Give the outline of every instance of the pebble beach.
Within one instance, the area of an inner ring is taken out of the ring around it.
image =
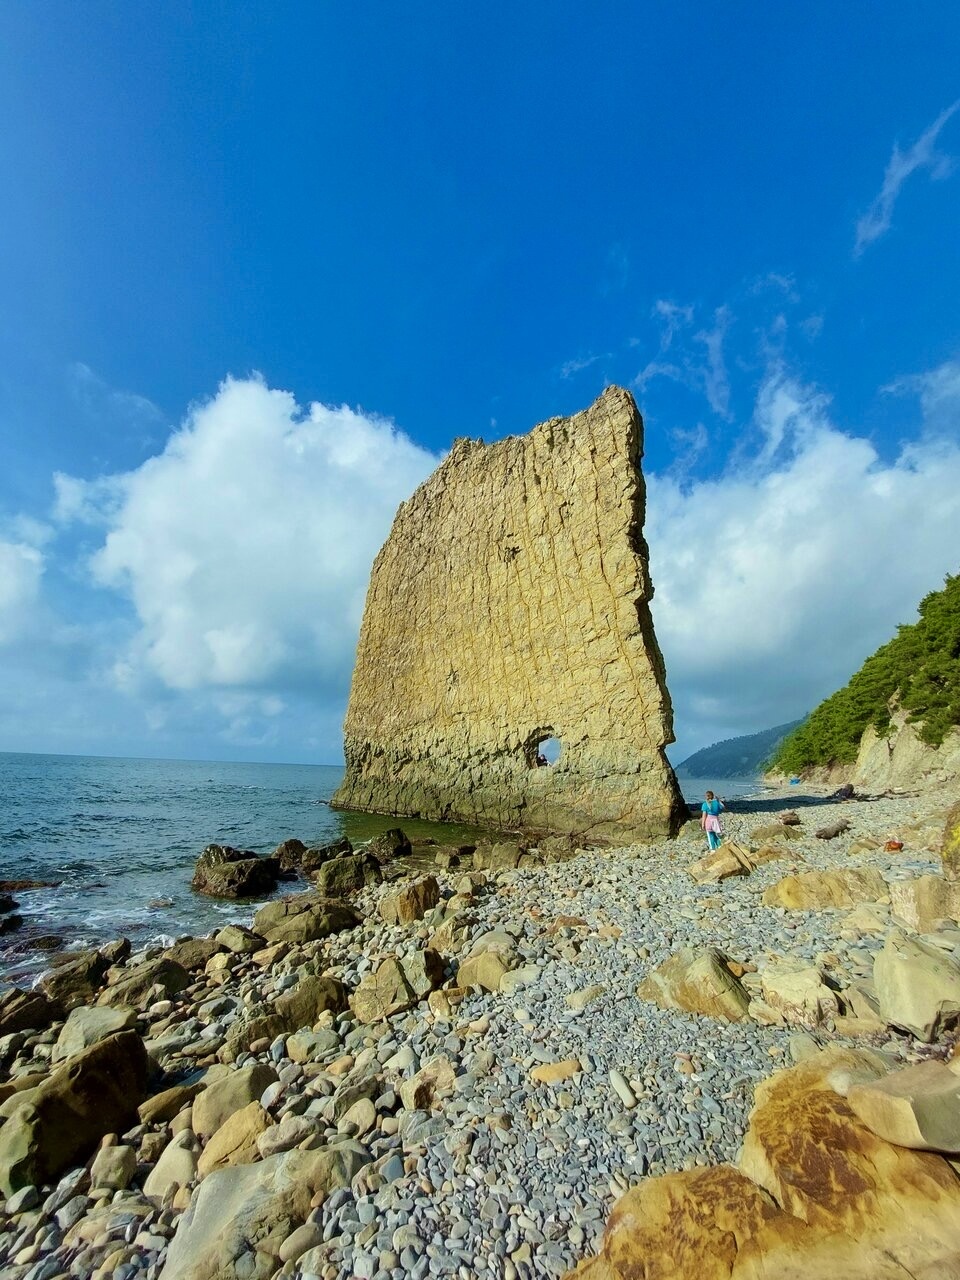
[[[737,1161],[758,1082],[822,1044],[870,1045],[897,1067],[948,1051],[888,1025],[849,1033],[843,992],[870,980],[893,919],[889,891],[843,907],[799,911],[762,903],[763,893],[789,875],[853,868],[880,873],[885,886],[938,872],[945,814],[958,795],[941,790],[839,801],[792,787],[733,803],[724,820],[726,840],[776,852],[748,873],[700,885],[687,869],[707,851],[695,820],[674,839],[615,849],[582,849],[559,861],[474,870],[469,854],[434,868],[438,901],[413,919],[389,924],[383,902],[425,876],[403,874],[402,858],[387,865],[385,882],[362,888],[348,899],[360,922],[303,942],[232,936],[200,950],[182,990],[149,986],[127,1004],[98,996],[79,1008],[111,1013],[142,1038],[149,1055],[149,1094],[129,1127],[105,1134],[54,1180],[10,1188],[0,1211],[0,1272],[10,1280],[203,1279],[377,1280],[559,1277],[597,1252],[609,1211],[624,1191],[646,1177]],[[714,949],[730,962],[749,996],[759,996],[765,971],[787,963],[817,969],[836,998],[836,1014],[807,1025],[788,1018],[725,1020],[658,1004],[636,988],[672,956],[686,949]],[[64,1060],[65,1025],[84,1021],[74,1012],[43,1027],[10,1031],[0,1038],[0,1141],[23,1096]],[[296,1212],[270,1209],[266,1170],[276,1190],[293,1155],[303,1162],[334,1151],[336,1168]],[[358,990],[383,995],[385,960],[405,971],[412,990],[405,1007],[373,1019],[355,1002]],[[246,1171],[229,1213],[236,1230],[215,1230],[214,1186],[223,1169]],[[456,982],[464,959],[487,952],[503,961],[496,990]],[[117,965],[111,981],[158,960],[161,951],[147,948]],[[944,927],[935,936],[944,955],[960,961],[960,929]],[[443,965],[421,989],[411,977],[429,949]],[[350,999],[302,1002],[327,979]],[[238,1036],[238,1028],[275,1029],[279,1009],[288,1021],[276,1034]],[[781,839],[773,826],[791,808],[800,821]],[[847,829],[831,840],[814,832],[845,820]],[[309,1008],[302,1026],[287,1017],[291,1008]]]

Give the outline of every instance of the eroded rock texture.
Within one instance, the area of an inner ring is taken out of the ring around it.
[[[582,414],[544,422],[525,435],[491,445],[460,438],[445,461],[400,509],[372,571],[345,728],[346,775],[333,803],[341,807],[515,829],[580,833],[595,838],[618,839],[671,832],[686,813],[663,747],[672,740],[672,711],[649,609],[652,592],[642,531],[645,497],[641,473],[642,421],[630,394],[613,386]],[[537,768],[538,745],[551,736],[561,739],[563,749],[556,765]]]

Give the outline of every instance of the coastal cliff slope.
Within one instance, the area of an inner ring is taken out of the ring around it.
[[[672,710],[649,608],[653,591],[643,533],[645,493],[641,472],[642,420],[630,393],[612,386],[588,410],[493,444],[459,438],[442,464],[400,509],[372,570],[345,726],[346,776],[332,803],[338,807],[610,839],[672,833],[686,813],[664,746],[673,740]],[[540,746],[551,737],[563,744],[556,764],[538,768]]]
[[[920,602],[918,622],[898,627],[898,634],[874,653],[844,687],[822,702],[801,726],[782,742],[769,765],[771,778],[793,773],[820,782],[850,782],[863,789],[914,788],[960,779],[960,575],[946,577],[944,589],[929,594]]]

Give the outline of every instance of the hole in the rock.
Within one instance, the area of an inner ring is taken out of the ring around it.
[[[546,767],[555,765],[560,757],[562,746],[561,740],[556,737],[552,736],[540,741],[537,748],[536,760],[537,766]]]

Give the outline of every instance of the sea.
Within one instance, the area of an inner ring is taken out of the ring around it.
[[[464,842],[483,834],[477,828],[331,810],[328,803],[343,775],[342,766],[244,763],[0,753],[0,880],[53,881],[55,887],[14,892],[24,925],[0,937],[0,986],[29,984],[48,967],[50,953],[98,945],[124,935],[136,948],[153,943],[167,946],[182,936],[203,936],[231,921],[248,924],[261,902],[219,901],[196,893],[189,887],[195,860],[206,845],[217,842],[267,855],[284,839],[297,836],[308,845],[321,845],[346,836],[356,845],[392,826],[401,825],[411,838]],[[683,779],[680,784],[687,800],[698,803],[707,787],[726,798],[757,794],[763,785],[754,780]],[[289,892],[296,886],[281,884],[278,892]]]

